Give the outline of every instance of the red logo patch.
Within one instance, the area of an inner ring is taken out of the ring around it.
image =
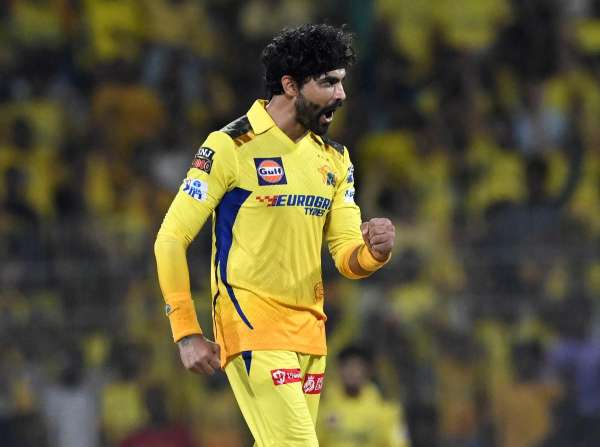
[[[275,386],[280,385],[291,383],[301,382],[301,369],[277,369],[271,371],[272,378]]]
[[[210,172],[212,165],[212,161],[204,158],[196,158],[192,163],[192,167],[199,169],[208,173],[210,173]]]
[[[306,374],[303,385],[303,390],[305,394],[320,394],[323,386],[324,380],[324,372],[319,374]]]

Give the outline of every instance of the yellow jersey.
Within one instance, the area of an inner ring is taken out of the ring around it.
[[[345,394],[341,386],[330,384],[325,391],[319,412],[319,420],[317,426],[319,442],[322,447],[410,447],[410,442],[402,408],[398,403],[384,401],[379,392],[373,384],[364,385],[357,397],[351,397]]]
[[[358,247],[364,244],[360,229],[361,219],[360,211],[354,200],[354,181],[353,168],[346,147],[310,132],[297,142],[292,141],[275,123],[265,109],[266,101],[257,100],[246,114],[220,130],[211,133],[201,146],[160,228],[155,245],[158,273],[175,341],[187,335],[201,333],[191,298],[185,251],[208,217],[213,216],[213,237],[211,279],[214,335],[221,348],[221,363],[239,352],[253,350],[287,350],[317,355],[326,355],[323,302],[324,297],[321,270],[321,249],[324,236],[339,271],[349,278],[360,278],[348,268],[350,255]],[[368,264],[377,262],[371,257]]]

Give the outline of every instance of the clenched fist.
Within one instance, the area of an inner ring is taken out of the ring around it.
[[[386,260],[391,253],[395,237],[395,228],[390,220],[386,218],[374,218],[361,224],[361,229],[363,238],[370,252],[375,259],[382,262]]]
[[[181,360],[186,369],[202,374],[212,374],[217,370],[221,369],[220,362],[220,349],[219,345],[205,338],[201,335],[191,335],[184,338],[177,343],[179,350]]]

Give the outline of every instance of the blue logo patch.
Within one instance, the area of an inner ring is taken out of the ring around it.
[[[183,183],[183,187],[182,191],[187,194],[191,197],[198,201],[205,201],[207,197],[208,188],[208,184],[198,179],[190,178],[186,178]]]

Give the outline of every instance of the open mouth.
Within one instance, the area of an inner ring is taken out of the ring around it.
[[[334,116],[335,110],[338,108],[336,107],[326,110],[321,113],[320,120],[322,123],[326,123],[328,124],[332,122]]]

